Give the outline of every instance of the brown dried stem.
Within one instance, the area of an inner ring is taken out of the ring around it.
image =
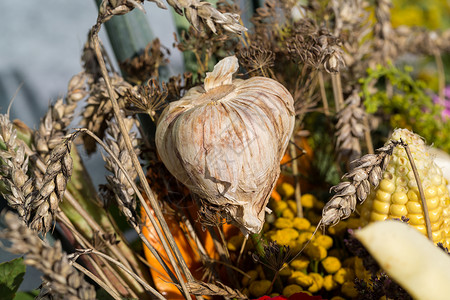
[[[327,116],[331,115],[330,114],[328,102],[325,89],[325,85],[324,81],[323,74],[320,70],[318,73],[318,77],[320,89],[321,98],[323,103],[324,114]]]
[[[8,251],[19,254],[25,253],[25,258],[24,263],[34,267],[43,272],[43,280],[48,282],[51,293],[54,299],[95,299],[95,291],[94,287],[85,281],[82,275],[75,270],[71,265],[67,255],[62,250],[61,243],[58,241],[52,246],[45,243],[15,215],[9,212],[4,215],[4,219],[6,224],[6,229],[0,232],[0,237],[9,240],[12,244]]]
[[[91,272],[79,264],[75,262],[72,262],[72,266],[90,278],[111,295],[114,299],[118,300],[122,300],[123,298],[115,291],[103,281]]]
[[[127,181],[128,184],[130,185],[134,192],[141,201],[145,201],[142,195],[127,171],[119,159],[109,147],[98,137],[94,133],[87,129],[78,129],[77,132],[84,132],[90,136],[103,147],[116,166],[120,169],[121,173]],[[166,264],[159,254],[144,235],[143,236],[142,229],[138,226],[137,222],[130,221],[130,225],[133,227],[140,237],[144,244],[148,247],[151,252],[169,275],[173,281],[176,279],[172,271],[168,268]]]
[[[101,252],[97,251],[93,249],[83,249],[81,250],[77,250],[79,255],[80,254],[89,254],[91,253],[102,257],[116,265],[127,273],[131,276],[137,281],[148,291],[152,293],[152,295],[159,299],[165,300],[166,298],[159,293],[159,292],[149,285],[132,271],[126,267],[121,263],[115,259]]]
[[[409,147],[407,143],[402,140],[400,140],[401,146],[403,146],[405,150],[412,168],[414,175],[418,188],[423,208],[426,226],[427,231],[427,235],[430,241],[433,242],[431,225],[428,208],[425,196],[422,185],[417,168],[416,166]]]
[[[295,144],[295,140],[292,140],[289,146],[290,155],[292,159],[292,172],[294,177],[295,183],[295,191],[294,193],[295,199],[297,206],[297,217],[302,218],[303,218],[303,208],[301,202],[301,190],[300,183],[298,175],[299,175],[299,171],[297,155],[297,149]]]
[[[189,292],[180,273],[171,250],[172,249],[177,258],[188,281],[193,280],[193,277],[188,268],[177,246],[166,222],[153,192],[146,181],[146,177],[140,165],[138,158],[134,152],[133,147],[127,132],[126,127],[121,117],[120,109],[110,83],[108,74],[101,50],[98,35],[98,31],[100,30],[102,17],[100,16],[96,25],[92,29],[91,34],[91,38],[96,56],[99,63],[102,75],[105,81],[110,100],[112,104],[113,110],[121,132],[123,134],[126,147],[129,153],[133,163],[138,173],[139,178],[146,194],[155,212],[155,214],[161,225],[164,231],[165,236],[157,224],[144,199],[140,197],[141,203],[155,228],[172,265],[183,289],[184,294],[187,299],[190,297]],[[170,249],[167,242],[171,245]],[[166,243],[165,237],[168,238]]]

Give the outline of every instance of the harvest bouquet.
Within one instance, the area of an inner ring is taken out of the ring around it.
[[[149,28],[142,16],[143,0],[106,0],[99,2],[99,12],[82,51],[83,70],[70,80],[66,96],[51,104],[36,131],[17,120],[11,121],[7,113],[0,116],[0,160],[1,192],[11,211],[2,213],[4,228],[0,233],[5,249],[25,256],[0,266],[12,276],[1,278],[7,299],[14,298],[27,264],[42,271],[42,284],[35,293],[38,299],[256,299],[447,299],[450,295],[447,270],[450,239],[450,197],[446,177],[437,161],[449,161],[450,138],[445,81],[447,54],[450,50],[450,31],[431,31],[422,27],[392,26],[390,1],[278,1],[252,2],[244,11],[233,1],[221,0],[214,4],[196,0],[166,0],[177,15],[178,34],[173,42],[184,55],[186,73],[167,76],[168,52],[156,39],[146,39]],[[101,151],[108,174],[104,185],[95,188],[78,152]],[[97,34],[105,25],[121,70],[115,70]],[[434,65],[435,75],[419,72],[423,64]],[[78,107],[82,108],[80,124],[72,124]],[[160,8],[167,8],[161,0],[152,0]],[[419,71],[404,64],[408,59]]]

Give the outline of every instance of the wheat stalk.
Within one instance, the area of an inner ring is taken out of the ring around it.
[[[387,145],[376,150],[377,154],[367,154],[359,159],[352,162],[353,168],[350,172],[343,176],[351,181],[345,181],[334,186],[329,190],[335,192],[335,194],[324,207],[322,211],[322,217],[320,224],[324,226],[336,225],[340,220],[348,218],[355,209],[357,202],[363,203],[369,194],[371,185],[376,188],[382,178],[382,174],[389,162],[393,150],[397,143],[391,140]]]
[[[47,282],[46,287],[54,299],[84,299],[88,300],[97,298],[94,287],[85,281],[82,274],[73,268],[66,253],[62,251],[61,243],[57,240],[53,246],[51,246],[44,242],[15,215],[9,212],[4,215],[4,220],[6,227],[0,234],[1,238],[9,240],[12,244],[7,250],[13,253],[20,254],[25,254],[25,264],[35,267],[43,273],[43,280]]]

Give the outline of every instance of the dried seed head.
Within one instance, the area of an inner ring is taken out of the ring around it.
[[[191,89],[181,100],[171,103],[161,115],[156,132],[156,143],[159,155],[170,172],[196,195],[214,205],[233,220],[245,234],[259,232],[263,224],[266,204],[280,172],[279,163],[286,149],[294,124],[294,110],[292,97],[286,89],[276,81],[267,78],[255,77],[248,80],[232,80],[232,74],[238,70],[237,58],[233,56],[224,59],[215,66],[213,71],[207,74],[204,86]]]

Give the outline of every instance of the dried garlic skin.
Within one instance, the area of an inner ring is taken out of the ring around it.
[[[238,61],[234,55],[221,60],[207,76],[203,87],[195,87],[188,91],[182,99],[171,103],[164,111],[159,120],[156,133],[156,146],[161,159],[171,173],[195,194],[215,206],[232,219],[244,234],[260,232],[264,222],[265,208],[280,172],[279,163],[284,154],[293,130],[295,115],[292,96],[283,86],[274,80],[258,76],[247,80],[232,80],[232,74],[238,70]]]

